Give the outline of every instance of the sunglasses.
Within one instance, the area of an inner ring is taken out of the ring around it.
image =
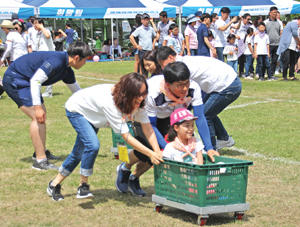
[[[138,98],[142,98],[140,97],[146,98],[146,97],[148,93],[148,91],[146,89],[143,93],[139,94]]]

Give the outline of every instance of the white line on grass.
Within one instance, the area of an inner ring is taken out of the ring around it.
[[[252,153],[246,150],[239,148],[233,147],[229,147],[231,148],[227,148],[233,151],[238,151],[236,152],[242,153],[247,156],[250,156],[258,158],[267,159],[267,160],[283,162],[283,163],[288,164],[300,165],[300,162],[296,161],[294,161],[279,157],[274,157],[274,158],[263,155],[259,153]]]
[[[75,77],[83,78],[87,79],[96,80],[105,81],[117,83],[119,81],[109,80],[110,79],[96,78],[88,77],[76,75]]]

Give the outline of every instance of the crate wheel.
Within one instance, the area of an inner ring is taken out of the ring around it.
[[[164,206],[156,206],[155,209],[156,212],[159,213],[160,213],[163,207]]]
[[[244,213],[239,212],[235,212],[234,216],[236,218],[234,219],[240,220],[244,219],[243,218]]]
[[[200,221],[200,226],[202,226],[206,225],[207,219],[208,218],[201,218]]]
[[[115,159],[119,160],[119,155],[118,154],[114,154],[115,158]]]

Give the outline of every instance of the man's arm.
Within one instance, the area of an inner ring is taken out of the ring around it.
[[[218,56],[217,55],[216,50],[214,47],[212,47],[208,39],[208,37],[204,37],[204,41],[205,43],[212,52],[214,57]]]
[[[237,16],[236,18],[235,16],[229,23],[223,26],[218,27],[218,30],[224,31],[229,27],[230,27],[232,23],[236,23],[238,20]]]
[[[157,128],[157,117],[149,117],[150,121],[151,124],[156,136],[159,146],[160,146],[163,150],[167,144],[167,143],[164,138],[162,134],[161,134]]]
[[[137,44],[135,40],[135,38],[131,33],[130,38],[130,42],[134,45],[132,46],[136,49],[142,50],[142,47]]]

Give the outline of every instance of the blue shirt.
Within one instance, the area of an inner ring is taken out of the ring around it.
[[[289,48],[292,38],[293,36],[294,38],[298,37],[298,27],[297,20],[296,20],[289,22],[284,29],[281,36],[278,49],[277,50],[276,54],[280,56],[283,52]]]
[[[23,56],[19,58],[10,65],[6,72],[8,74],[16,78],[15,82],[18,87],[30,87],[30,80],[38,69],[42,69],[44,71],[48,78],[42,85],[47,86],[55,83],[61,80],[67,84],[72,84],[76,82],[74,71],[67,65],[69,64],[68,60],[68,56],[67,52],[45,51],[38,52],[34,52]]]
[[[197,30],[198,47],[198,50],[197,55],[202,56],[210,56],[210,52],[208,47],[204,41],[204,37],[208,37],[208,29],[206,25],[202,23]]]
[[[184,40],[183,35],[179,33],[177,37],[176,38],[172,35],[168,40],[168,46],[173,46],[174,49],[177,54],[180,54],[182,50],[182,43]]]
[[[74,31],[71,27],[70,29],[66,29],[65,32],[65,33],[67,36],[66,43],[73,43],[73,33]]]
[[[149,26],[145,28],[142,24],[140,27],[136,28],[136,30],[131,34],[135,37],[138,37],[139,39],[139,46],[141,46],[143,50],[146,50],[151,51],[152,49],[152,45],[153,39],[156,35],[156,34],[153,28]]]

